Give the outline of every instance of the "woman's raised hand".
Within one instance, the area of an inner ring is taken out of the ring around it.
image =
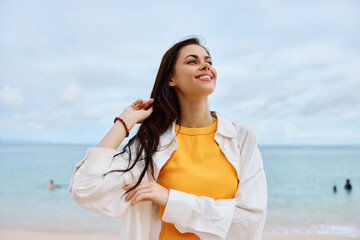
[[[126,136],[128,131],[132,129],[136,123],[140,123],[144,121],[153,111],[153,106],[149,107],[154,101],[154,99],[150,99],[146,101],[141,99],[139,99],[133,103],[122,112],[119,117],[125,122],[126,128],[120,121],[116,121],[113,126],[100,142],[97,146],[100,147],[110,148],[117,149]]]
[[[149,107],[154,101],[154,99],[150,98],[150,99],[146,101],[146,100],[139,99],[132,103],[131,105],[124,109],[124,110],[120,115],[121,118],[129,125],[135,125],[136,123],[140,123],[150,116],[153,111],[153,106]]]

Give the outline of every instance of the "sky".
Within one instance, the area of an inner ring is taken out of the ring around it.
[[[208,98],[210,109],[218,112],[222,117],[251,127],[256,134],[259,145],[360,145],[360,2],[356,0],[335,1],[327,0],[210,1],[80,1],[0,0],[0,141],[14,141],[89,144],[97,144],[112,126],[114,117],[135,100],[149,98],[160,61],[165,51],[178,41],[193,35],[201,36],[210,52],[218,74],[216,90]],[[131,131],[131,135],[136,134],[136,128]]]

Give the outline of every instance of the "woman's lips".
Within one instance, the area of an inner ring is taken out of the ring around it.
[[[196,79],[208,81],[212,80],[214,78],[209,74],[201,74],[197,76],[196,75]]]

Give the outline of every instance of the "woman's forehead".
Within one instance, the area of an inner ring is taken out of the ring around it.
[[[180,50],[179,58],[182,59],[183,59],[190,55],[195,55],[201,58],[206,57],[210,56],[209,55],[205,49],[201,46],[195,44],[191,44],[184,47]]]

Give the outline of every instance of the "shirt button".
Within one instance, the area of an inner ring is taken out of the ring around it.
[[[228,145],[224,145],[223,148],[225,150],[227,150],[229,148]]]

